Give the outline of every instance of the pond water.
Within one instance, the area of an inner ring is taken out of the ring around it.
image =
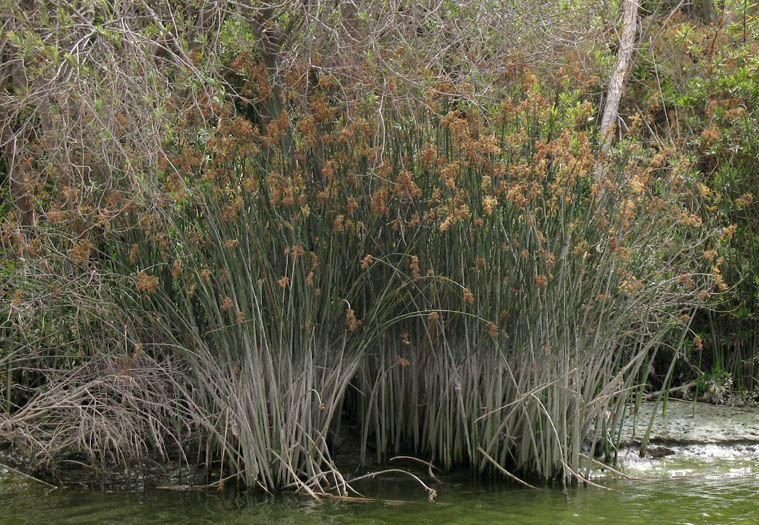
[[[491,523],[542,524],[609,523],[640,524],[759,523],[759,459],[753,447],[679,447],[676,454],[659,460],[642,460],[631,453],[623,456],[626,473],[643,479],[632,480],[604,478],[600,471],[595,481],[611,490],[575,486],[565,493],[555,489],[535,490],[491,483],[476,483],[462,476],[442,478],[443,483],[434,485],[439,495],[433,504],[428,501],[423,490],[402,475],[363,482],[359,488],[366,496],[385,500],[369,503],[347,502],[315,502],[305,497],[290,495],[264,497],[258,494],[208,491],[200,492],[174,492],[158,490],[111,491],[62,488],[53,490],[0,467],[0,523],[16,524],[67,523],[241,523],[341,524],[346,523],[484,524]]]

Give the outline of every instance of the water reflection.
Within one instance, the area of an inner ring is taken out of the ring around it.
[[[628,524],[672,523],[759,523],[759,505],[755,496],[759,491],[759,482],[748,464],[730,466],[731,461],[742,462],[745,458],[720,458],[725,463],[711,472],[698,472],[697,461],[683,453],[660,461],[681,461],[683,471],[690,469],[687,477],[668,478],[663,475],[664,467],[656,465],[646,471],[660,473],[645,480],[599,479],[610,491],[580,487],[570,489],[565,496],[560,490],[532,490],[485,483],[475,483],[466,478],[452,477],[436,487],[440,496],[435,503],[429,503],[423,490],[402,478],[371,481],[360,488],[369,497],[408,501],[404,504],[325,502],[319,503],[297,496],[285,495],[274,498],[257,495],[209,492],[168,492],[156,490],[129,492],[111,492],[65,489],[51,490],[9,473],[0,476],[0,522],[20,524],[59,523],[184,523],[188,524],[217,523],[236,523],[349,524],[353,523],[484,524],[488,523],[561,524],[623,523]],[[751,475],[737,475],[744,471]]]

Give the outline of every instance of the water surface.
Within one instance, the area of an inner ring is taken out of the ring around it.
[[[405,477],[396,475],[357,484],[364,495],[383,500],[369,503],[325,501],[319,502],[293,495],[266,497],[259,494],[209,491],[191,492],[171,492],[154,489],[109,491],[68,488],[53,490],[0,468],[0,522],[9,524],[166,523],[209,523],[376,524],[414,523],[423,524],[484,524],[488,523],[551,524],[759,523],[759,464],[752,448],[728,447],[707,448],[681,447],[676,455],[660,460],[641,460],[632,454],[624,456],[626,473],[645,479],[634,480],[601,478],[595,480],[611,490],[574,486],[565,493],[557,489],[534,490],[495,483],[477,483],[462,475],[444,478],[444,483],[434,485],[439,495],[433,504],[429,502],[424,491]]]

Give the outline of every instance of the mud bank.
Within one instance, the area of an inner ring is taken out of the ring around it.
[[[658,404],[657,411],[649,441],[653,443],[676,445],[703,445],[710,444],[723,445],[740,443],[744,444],[759,443],[759,407],[733,407],[670,399],[666,407],[666,413],[662,415],[662,404]],[[634,446],[640,443],[646,432],[655,404],[651,402],[644,402],[639,408],[637,415],[631,412],[627,416],[621,433],[621,446]]]
[[[737,478],[754,478],[759,475],[759,407],[732,407],[690,402],[673,399],[667,403],[666,414],[662,415],[662,405],[655,406],[653,402],[643,402],[636,415],[630,410],[622,427],[620,446],[617,458],[619,468],[628,475],[640,480],[680,479],[685,478],[703,480],[723,480]],[[657,411],[645,456],[640,456],[640,445],[645,435],[652,413],[655,407]],[[598,478],[615,477],[602,468],[591,475]]]

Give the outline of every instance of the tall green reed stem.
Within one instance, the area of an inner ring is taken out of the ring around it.
[[[173,269],[164,283],[166,328],[195,364],[198,399],[219,422],[208,456],[224,451],[246,484],[270,489],[291,484],[316,496],[333,478],[346,488],[327,442],[349,385],[354,386],[364,462],[371,445],[379,462],[406,450],[447,468],[467,465],[478,471],[570,481],[580,479],[583,449],[608,449],[647,355],[665,342],[676,318],[697,302],[710,280],[698,273],[704,240],[710,236],[653,173],[662,161],[634,145],[626,145],[608,158],[610,179],[593,180],[595,157],[585,124],[590,107],[567,95],[553,105],[535,89],[487,114],[456,110],[412,126],[397,126],[380,153],[365,121],[335,125],[308,118],[293,125],[284,112],[266,127],[266,135],[248,133],[244,125],[232,125],[257,145],[230,152],[211,150],[223,137],[210,138],[205,188],[176,214],[163,272]]]

